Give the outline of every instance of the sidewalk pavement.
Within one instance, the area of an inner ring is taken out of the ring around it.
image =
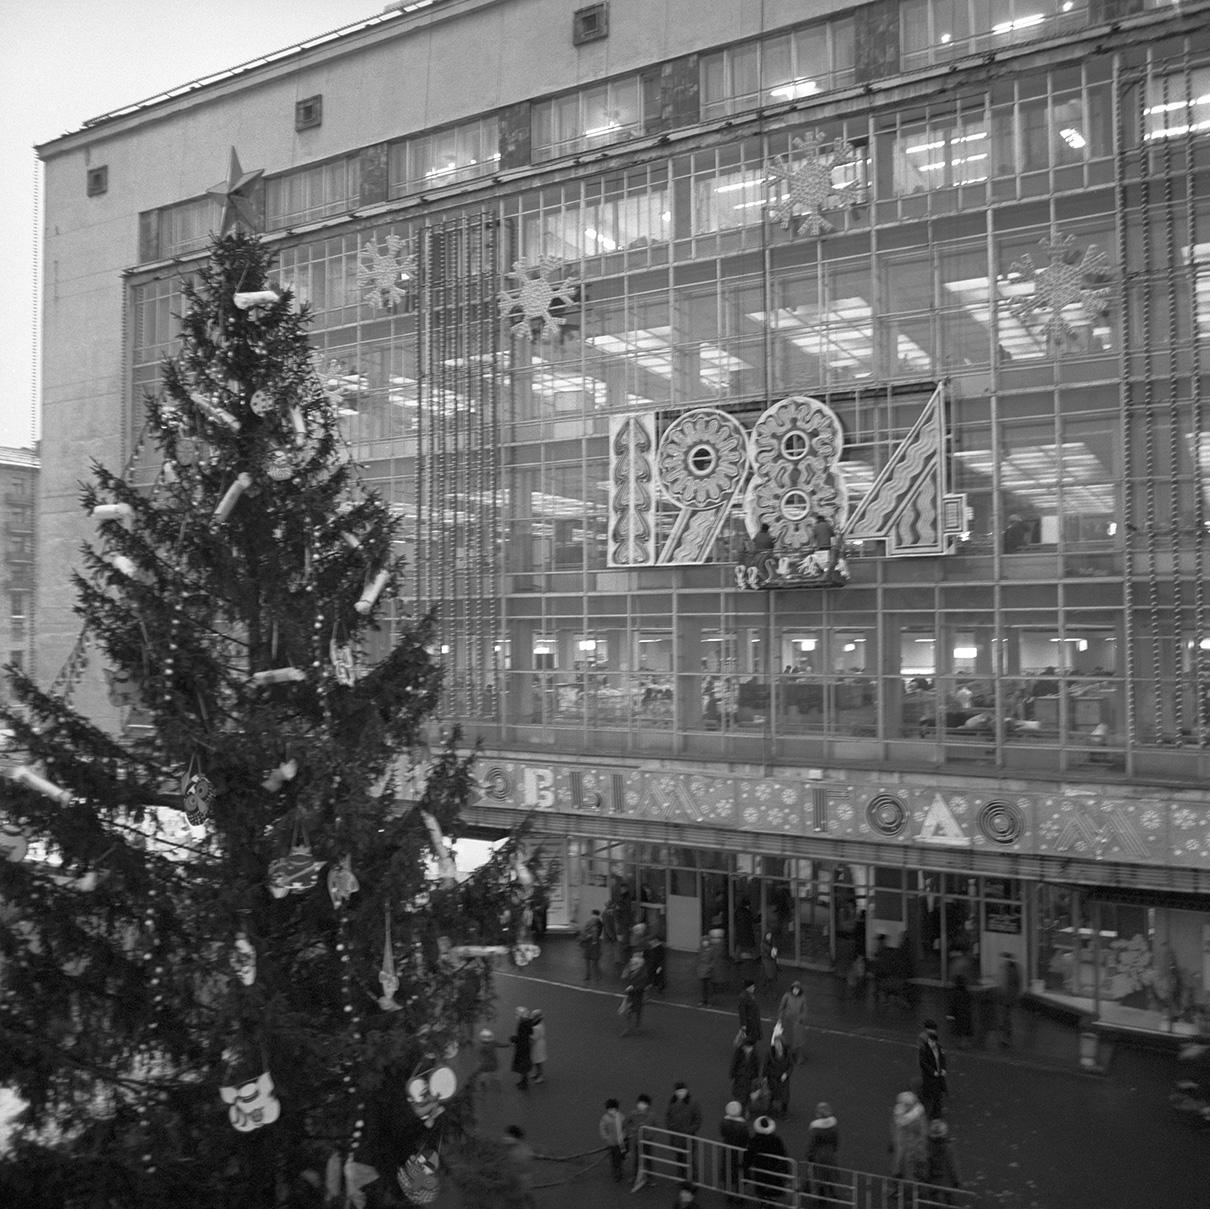
[[[926,1018],[939,1022],[942,1043],[948,1050],[961,1048],[947,1032],[945,987],[916,984],[916,1001],[912,1007],[894,1003],[875,1005],[870,985],[858,992],[850,991],[841,978],[827,971],[782,966],[773,985],[759,985],[758,962],[740,963],[724,958],[711,998],[712,1006],[733,1011],[747,966],[758,979],[758,999],[764,1018],[774,1020],[781,997],[795,980],[802,984],[808,1007],[808,1024],[815,1029],[883,1040],[915,1041]],[[975,989],[975,1036],[966,1048],[1021,1064],[1079,1070],[1079,1031],[1074,1020],[1056,1018],[1026,999],[1015,1010],[1012,1046],[1004,1049],[994,1028],[994,1007],[990,989]],[[584,962],[574,934],[548,933],[541,943],[542,956],[522,973],[571,986],[584,984]],[[667,990],[664,995],[648,993],[649,999],[694,1006],[700,1002],[700,984],[696,974],[697,953],[666,951]],[[605,989],[621,988],[621,982],[607,953],[601,960]]]

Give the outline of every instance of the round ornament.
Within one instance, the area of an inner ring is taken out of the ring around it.
[[[419,1205],[432,1203],[436,1199],[439,1189],[439,1181],[436,1170],[437,1158],[435,1154],[413,1154],[397,1171],[397,1181],[402,1192],[411,1203]]]
[[[303,839],[292,846],[289,853],[270,862],[269,869],[270,894],[276,898],[282,898],[293,892],[304,893],[315,887],[326,862],[315,860],[309,841]]]
[[[249,404],[252,411],[255,415],[262,417],[268,414],[274,409],[275,403],[271,394],[263,389],[259,389],[253,393]]]
[[[269,452],[264,461],[265,472],[272,479],[276,481],[287,481],[294,476],[296,469],[294,460],[288,451],[280,448],[275,448]]]

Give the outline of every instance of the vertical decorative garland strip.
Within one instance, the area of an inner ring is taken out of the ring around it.
[[[1130,80],[1123,77],[1120,57],[1115,57],[1113,66],[1115,118],[1116,231],[1119,263],[1122,267],[1119,290],[1120,337],[1119,342],[1119,403],[1123,466],[1123,603],[1124,607],[1123,666],[1125,686],[1127,772],[1130,768],[1137,736],[1137,686],[1135,676],[1134,559],[1130,526],[1133,515],[1134,491],[1134,460],[1132,448],[1132,398],[1129,352],[1130,313],[1127,224],[1129,190],[1128,186],[1127,121],[1141,124],[1140,114],[1133,110],[1127,116],[1127,103],[1131,90]],[[1145,85],[1144,80],[1139,86],[1141,92]],[[1145,104],[1140,98],[1138,108]]]
[[[1210,742],[1210,679],[1207,672],[1210,652],[1203,652],[1201,645],[1208,638],[1207,621],[1205,548],[1210,536],[1207,532],[1207,519],[1203,475],[1210,474],[1210,468],[1202,465],[1203,418],[1201,388],[1200,321],[1210,324],[1210,315],[1199,315],[1199,291],[1200,263],[1197,251],[1197,210],[1192,169],[1195,153],[1195,135],[1194,122],[1186,122],[1185,140],[1186,176],[1186,237],[1189,249],[1189,296],[1192,325],[1190,422],[1194,471],[1194,495],[1193,508],[1194,614],[1193,685],[1196,735],[1202,743]],[[1187,45],[1183,72],[1186,98],[1191,101],[1194,96],[1193,71]]]
[[[1142,301],[1142,336],[1144,379],[1143,417],[1145,522],[1144,529],[1148,586],[1148,607],[1151,632],[1153,741],[1158,741],[1164,732],[1161,687],[1162,665],[1161,621],[1158,577],[1155,442],[1152,421],[1154,402],[1154,376],[1153,372],[1151,298],[1153,288],[1154,266],[1150,219],[1151,209],[1151,157],[1144,120],[1140,148],[1140,207],[1142,234],[1143,292]]]
[[[1168,407],[1169,425],[1168,476],[1174,487],[1171,493],[1169,527],[1171,531],[1173,661],[1172,721],[1174,734],[1178,743],[1185,730],[1185,716],[1181,668],[1184,625],[1183,570],[1183,527],[1181,523],[1179,482],[1181,413],[1177,308],[1177,280],[1179,251],[1176,242],[1176,206],[1173,165],[1173,139],[1163,139],[1165,266],[1168,325]],[[1166,70],[1163,76],[1164,114],[1169,112],[1168,103],[1170,75]],[[1186,188],[1192,192],[1194,177],[1190,160],[1185,178]],[[1194,321],[1192,337],[1196,343],[1196,300],[1194,300]]]
[[[496,652],[497,637],[502,637],[502,619],[500,615],[499,597],[502,581],[501,503],[500,480],[502,456],[500,442],[500,383],[501,353],[500,324],[492,314],[492,302],[500,289],[501,249],[497,234],[502,228],[501,221],[489,219],[486,232],[488,245],[484,268],[487,290],[483,320],[488,340],[493,372],[486,378],[489,390],[485,452],[487,471],[488,524],[485,528],[488,545],[488,590],[490,594],[489,629],[489,664],[492,684],[497,689],[487,704],[489,715],[496,718],[502,694],[503,657]]]

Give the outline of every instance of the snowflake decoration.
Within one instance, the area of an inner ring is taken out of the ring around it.
[[[856,200],[856,180],[837,185],[833,173],[839,167],[856,163],[857,151],[850,144],[833,142],[825,152],[822,131],[809,131],[804,136],[792,138],[790,155],[777,155],[766,165],[771,181],[781,181],[784,192],[769,207],[769,217],[779,222],[784,231],[796,226],[795,233],[805,228],[817,236],[835,227],[823,217],[823,211],[837,208]],[[792,161],[793,154],[801,157]]]
[[[1149,809],[1144,811],[1141,817],[1141,823],[1144,829],[1150,832],[1155,832],[1161,825],[1161,817],[1158,811],[1153,809]]]
[[[1028,253],[1010,266],[1010,276],[1015,273],[1019,281],[1032,284],[1032,291],[1024,293],[1009,303],[1008,312],[1027,326],[1033,321],[1039,321],[1047,337],[1059,348],[1063,340],[1074,340],[1078,334],[1071,320],[1070,311],[1074,308],[1080,312],[1085,322],[1092,323],[1108,311],[1110,287],[1101,284],[1111,273],[1109,258],[1092,243],[1081,253],[1075,247],[1075,237],[1069,234],[1048,236],[1038,244],[1049,256],[1050,264],[1038,266]]]
[[[514,262],[512,271],[508,275],[517,281],[516,289],[503,289],[498,296],[501,316],[516,319],[510,330],[517,335],[523,335],[531,342],[543,335],[554,336],[566,321],[555,311],[575,305],[578,282],[574,277],[563,277],[563,263],[556,258],[543,256],[534,261],[522,258]]]
[[[358,253],[357,283],[363,294],[363,300],[385,311],[406,299],[408,283],[416,277],[417,259],[414,253],[402,254],[408,243],[400,237],[391,233],[386,239],[386,252],[381,252],[377,240],[364,244]]]

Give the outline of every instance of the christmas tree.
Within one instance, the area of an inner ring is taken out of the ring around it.
[[[460,880],[446,844],[474,782],[455,735],[425,765],[428,779],[416,786],[424,724],[437,702],[441,675],[430,656],[431,622],[400,619],[396,520],[344,451],[333,406],[306,337],[307,310],[271,281],[269,252],[240,230],[216,238],[208,264],[184,285],[179,354],[166,365],[161,396],[148,401],[147,437],[162,457],[153,487],[96,466],[81,500],[99,527],[75,580],[86,635],[106,659],[112,702],[138,711],[142,726],[117,738],[14,672],[15,706],[3,714],[23,760],[0,786],[0,1080],[26,1102],[15,1150],[0,1167],[0,1200],[7,1203],[208,1206],[426,1202],[432,1197],[441,1139],[463,1116],[472,1027],[490,999],[492,954],[519,951],[528,872],[511,841],[470,878]]]

